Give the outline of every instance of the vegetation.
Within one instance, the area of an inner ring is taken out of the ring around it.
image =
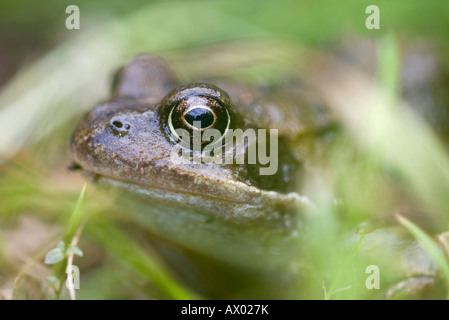
[[[307,242],[297,243],[314,275],[298,287],[298,298],[323,299],[366,299],[376,297],[371,290],[365,290],[365,260],[354,261],[370,234],[372,221],[381,220],[394,192],[427,215],[424,227],[412,218],[392,214],[393,227],[416,238],[439,269],[449,297],[449,262],[442,232],[448,230],[449,196],[449,158],[446,139],[417,113],[408,108],[401,95],[401,54],[407,43],[426,43],[443,57],[443,68],[449,69],[449,9],[447,1],[435,0],[431,2],[398,0],[379,3],[381,17],[380,30],[366,30],[365,23],[367,2],[361,1],[136,1],[77,1],[81,14],[81,30],[65,29],[65,3],[54,0],[43,7],[32,1],[23,1],[22,7],[5,0],[0,5],[0,30],[9,30],[13,25],[16,36],[8,35],[5,57],[16,56],[20,69],[4,84],[0,93],[0,122],[4,131],[0,138],[0,298],[29,299],[71,298],[64,285],[66,263],[80,266],[82,273],[82,289],[76,292],[78,299],[126,299],[149,298],[187,299],[205,298],[183,286],[155,252],[143,246],[120,229],[116,223],[133,217],[122,217],[127,208],[107,193],[90,184],[85,189],[85,178],[66,169],[70,159],[67,141],[87,110],[100,100],[107,98],[114,71],[137,53],[152,52],[165,57],[183,80],[220,77],[272,84],[292,76],[305,76],[308,64],[318,56],[326,57],[342,44],[342,39],[371,39],[375,44],[377,64],[374,81],[358,82],[359,74],[354,70],[345,70],[347,82],[329,79],[320,82],[345,132],[334,139],[327,160],[317,164],[314,174],[306,178],[304,191],[316,206],[305,218]],[[408,292],[402,291],[393,298],[406,299]],[[395,257],[386,258],[386,265],[396,265]],[[382,279],[394,278],[394,272],[386,271]]]

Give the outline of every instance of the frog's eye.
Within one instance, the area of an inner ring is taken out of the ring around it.
[[[221,140],[230,126],[231,118],[229,111],[225,105],[219,100],[213,97],[202,95],[192,95],[185,98],[174,104],[169,113],[167,120],[171,135],[177,140],[181,139],[178,134],[180,129],[187,130],[190,135],[201,133],[202,137],[202,144],[213,142],[219,142],[216,140]]]

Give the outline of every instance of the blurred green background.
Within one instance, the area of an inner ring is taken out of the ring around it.
[[[166,58],[183,80],[213,77],[239,78],[252,82],[273,83],[292,73],[292,66],[306,65],[309,50],[332,52],[347,39],[368,38],[380,44],[378,49],[385,60],[378,63],[386,69],[377,73],[389,86],[397,85],[397,75],[387,72],[400,68],[394,54],[400,41],[425,41],[439,51],[447,69],[449,62],[449,2],[444,0],[421,1],[344,1],[340,0],[300,1],[71,1],[52,0],[44,2],[3,0],[0,4],[0,120],[3,132],[0,136],[0,298],[54,298],[57,291],[46,279],[53,274],[60,277],[61,270],[48,268],[42,264],[46,252],[55,246],[60,239],[70,240],[74,208],[85,180],[76,173],[68,172],[66,166],[69,161],[68,142],[73,131],[86,111],[99,101],[107,98],[114,73],[121,65],[137,54],[144,52],[156,53]],[[311,261],[328,270],[321,277],[329,284],[336,279],[349,251],[331,253],[330,244],[343,242],[342,235],[370,215],[370,207],[375,202],[370,194],[361,196],[356,185],[362,181],[367,189],[384,187],[377,180],[371,185],[365,180],[379,173],[377,159],[398,171],[406,190],[426,207],[440,213],[449,212],[446,196],[449,184],[445,144],[426,125],[413,130],[415,136],[401,135],[396,142],[402,146],[417,136],[423,139],[415,143],[430,146],[410,164],[409,150],[398,149],[394,156],[379,151],[376,144],[368,144],[365,162],[354,168],[339,145],[335,150],[334,168],[338,172],[335,185],[342,189],[348,203],[347,210],[343,215],[323,202],[323,220],[311,224]],[[75,262],[83,269],[83,290],[79,290],[79,298],[196,298],[197,294],[185,288],[154,255],[149,254],[115,228],[113,220],[123,212],[113,199],[89,186],[83,209],[96,219],[86,227],[85,245],[79,244],[85,256]],[[81,30],[65,29],[66,7],[72,4],[79,6],[81,17]],[[367,30],[365,9],[371,3],[380,7],[380,30]],[[321,283],[307,283],[297,297],[319,299],[323,297]],[[394,129],[412,130],[401,115],[396,115],[384,133],[386,137],[396,137]],[[367,298],[361,293],[350,293],[346,298]],[[332,263],[322,262],[322,256],[331,256]],[[393,50],[393,58],[387,54]]]

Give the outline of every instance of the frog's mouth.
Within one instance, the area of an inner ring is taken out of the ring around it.
[[[218,260],[237,265],[246,266],[256,261],[262,261],[260,267],[269,270],[277,268],[285,263],[286,259],[297,252],[291,244],[296,241],[299,234],[297,230],[300,225],[297,213],[293,208],[295,204],[305,205],[305,199],[299,198],[297,194],[286,195],[283,203],[279,203],[279,199],[272,194],[271,204],[268,195],[262,195],[258,203],[246,204],[227,201],[217,198],[206,197],[202,195],[186,193],[158,188],[144,187],[99,175],[95,175],[91,177],[98,185],[116,189],[120,195],[118,199],[126,206],[132,216],[131,221],[157,234],[198,252],[205,253]],[[132,204],[124,200],[124,195],[131,195]],[[130,222],[130,217],[125,217],[126,222]],[[135,203],[135,199],[143,201]]]
[[[214,216],[237,223],[247,224],[248,223],[259,223],[263,221],[271,224],[282,221],[282,224],[289,223],[285,217],[292,213],[296,214],[299,209],[311,206],[309,199],[294,192],[285,194],[272,191],[263,190],[235,181],[224,182],[219,185],[221,189],[225,188],[232,189],[234,194],[236,192],[240,195],[233,198],[230,194],[218,193],[212,194],[208,192],[201,193],[183,189],[169,184],[163,185],[159,185],[141,184],[133,182],[125,181],[103,174],[87,170],[77,163],[74,163],[70,165],[70,170],[82,170],[89,180],[99,185],[109,187],[122,191],[126,194],[155,204],[159,204],[169,206],[197,208],[201,212],[206,212]]]

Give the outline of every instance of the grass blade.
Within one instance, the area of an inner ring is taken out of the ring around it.
[[[409,231],[424,248],[434,262],[441,271],[445,279],[447,288],[447,299],[449,299],[449,262],[442,251],[436,243],[422,230],[416,225],[407,219],[399,215],[398,214],[397,218],[402,225]]]

